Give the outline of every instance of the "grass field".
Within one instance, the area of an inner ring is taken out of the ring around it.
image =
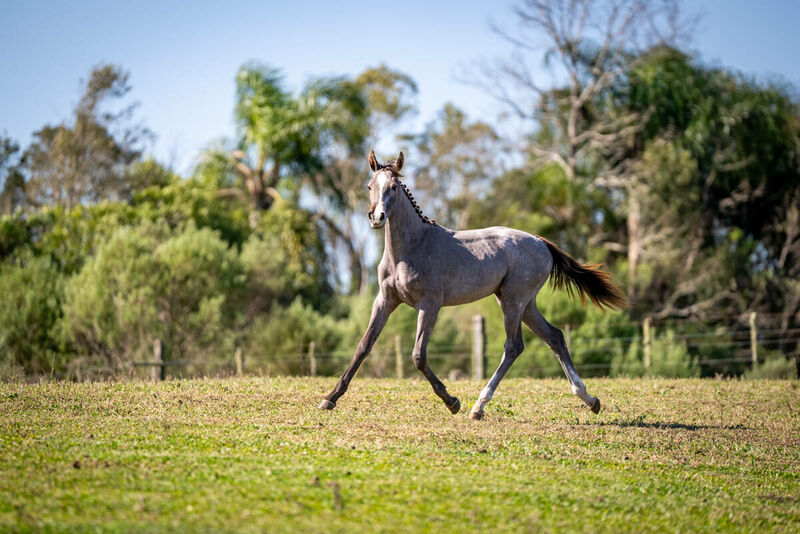
[[[449,389],[462,400],[463,412],[453,417],[423,381],[357,379],[332,413],[315,409],[336,380],[248,378],[144,383],[0,385],[0,531],[104,531],[355,532],[416,531],[428,532],[627,531],[798,531],[800,527],[800,383],[793,381],[647,380],[593,379],[586,385],[603,401],[603,411],[596,417],[570,394],[565,380],[504,380],[482,421],[468,420],[466,413],[482,387],[476,381],[453,382]]]

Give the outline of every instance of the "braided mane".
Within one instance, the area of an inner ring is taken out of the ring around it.
[[[435,220],[428,217],[423,214],[421,209],[416,202],[412,194],[406,185],[398,179],[398,182],[405,193],[415,211],[420,218],[424,223],[434,225],[439,225]]]
[[[436,226],[439,224],[435,220],[424,215],[421,209],[414,199],[413,195],[408,188],[406,184],[399,180],[402,175],[397,168],[395,160],[389,160],[383,164],[379,164],[379,169],[387,169],[391,171],[404,191],[412,206],[417,214],[424,223]]]

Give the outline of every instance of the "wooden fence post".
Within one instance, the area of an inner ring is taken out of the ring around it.
[[[151,377],[152,381],[165,380],[166,376],[166,367],[164,364],[165,359],[164,357],[165,347],[163,341],[160,339],[156,339],[153,346],[154,360],[151,369]]]
[[[645,369],[649,369],[651,365],[651,348],[652,344],[651,339],[651,317],[647,316],[644,320],[642,325],[643,335],[644,366]]]
[[[243,376],[243,368],[244,364],[243,359],[243,352],[241,348],[237,347],[235,351],[234,356],[236,371],[236,376]]]
[[[314,341],[309,343],[309,347],[308,352],[309,350],[310,370],[310,377],[317,377],[317,363],[315,355],[315,351],[316,345]]]
[[[399,334],[395,336],[395,344],[396,374],[397,378],[404,378],[404,374],[403,357],[401,347],[401,337]]]
[[[484,317],[476,314],[473,318],[473,339],[472,362],[473,378],[480,380],[485,379],[486,359],[485,324]]]
[[[756,312],[751,312],[749,316],[750,339],[752,366],[754,369],[758,363],[758,357],[757,330],[756,321],[757,317]]]

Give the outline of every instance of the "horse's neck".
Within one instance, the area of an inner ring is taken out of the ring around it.
[[[393,263],[406,259],[417,249],[427,228],[425,224],[416,212],[405,194],[401,192],[397,197],[398,204],[395,208],[385,227],[385,252]]]

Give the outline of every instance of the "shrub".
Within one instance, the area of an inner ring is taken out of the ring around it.
[[[675,334],[672,329],[668,329],[661,335],[654,338],[651,344],[651,364],[649,368],[644,367],[644,352],[640,336],[634,337],[627,350],[618,354],[611,363],[611,376],[650,376],[673,377],[699,377],[701,369],[689,352],[684,341],[675,339]]]
[[[317,347],[318,373],[324,375],[337,373],[339,367],[336,349],[342,337],[342,326],[329,316],[321,314],[297,298],[286,309],[276,304],[268,315],[259,316],[245,334],[244,351],[249,373],[256,368],[269,375],[309,375],[309,361],[308,355],[309,345],[313,340]]]
[[[755,368],[748,370],[743,373],[742,378],[747,380],[764,379],[798,379],[796,361],[782,357],[773,357],[758,364]]]
[[[233,351],[226,328],[235,321],[235,304],[228,298],[244,280],[243,270],[237,254],[211,229],[198,229],[191,225],[173,234],[163,225],[146,224],[135,228],[122,228],[103,244],[66,287],[62,330],[65,337],[96,371],[114,372],[136,360],[150,359],[153,339],[164,339],[171,359],[190,359],[200,371],[215,366],[214,355]]]
[[[58,339],[53,329],[60,318],[63,295],[63,279],[56,265],[48,258],[28,258],[18,264],[10,264],[0,265],[0,345],[0,363],[6,370],[15,369],[14,374],[22,370],[27,374],[50,373],[56,371],[63,366]]]

